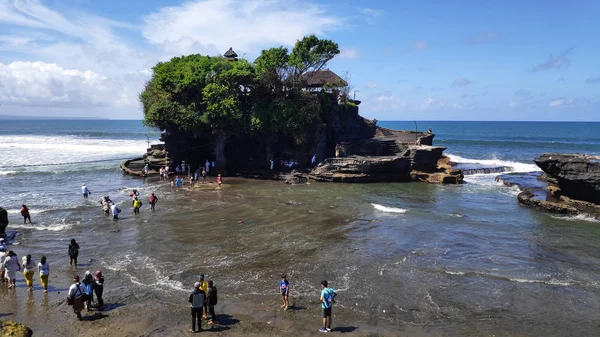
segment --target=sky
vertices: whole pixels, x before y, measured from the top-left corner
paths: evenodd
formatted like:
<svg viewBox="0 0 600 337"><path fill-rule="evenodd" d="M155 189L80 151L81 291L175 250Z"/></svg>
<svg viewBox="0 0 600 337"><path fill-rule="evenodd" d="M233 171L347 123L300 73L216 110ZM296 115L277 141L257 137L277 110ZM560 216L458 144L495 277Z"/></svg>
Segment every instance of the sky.
<svg viewBox="0 0 600 337"><path fill-rule="evenodd" d="M360 112L364 117L382 120L483 120L600 121L600 1L440 0L433 1L341 0L197 0L184 1L133 0L0 0L0 114L12 115L141 119L143 115L138 97L157 62L188 54L220 55L231 47L242 57L253 61L263 49L281 46L292 48L296 40L310 34L338 42L341 53L328 64L331 70L347 79L361 104Z"/></svg>

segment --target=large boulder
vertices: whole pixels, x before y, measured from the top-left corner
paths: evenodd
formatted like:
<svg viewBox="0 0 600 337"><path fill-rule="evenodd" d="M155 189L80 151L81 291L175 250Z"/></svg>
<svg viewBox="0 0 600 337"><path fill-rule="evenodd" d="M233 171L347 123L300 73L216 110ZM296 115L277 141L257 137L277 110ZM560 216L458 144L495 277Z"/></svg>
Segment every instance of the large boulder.
<svg viewBox="0 0 600 337"><path fill-rule="evenodd" d="M0 337L9 337L7 336L16 337L30 337L33 335L33 331L25 325L13 321L5 320L0 320Z"/></svg>
<svg viewBox="0 0 600 337"><path fill-rule="evenodd" d="M8 220L8 214L6 210L0 207L0 237L4 235L5 234L5 230L8 225L9 221Z"/></svg>
<svg viewBox="0 0 600 337"><path fill-rule="evenodd" d="M554 191L555 195L563 195L572 199L580 200L600 205L600 157L575 154L544 154L533 160L546 174L551 179L548 179L549 183L554 185L554 181L560 191Z"/></svg>
<svg viewBox="0 0 600 337"><path fill-rule="evenodd" d="M411 158L407 157L394 157L390 156L378 157L357 157L329 158L320 163L309 175L310 178L318 181L339 182L379 182L410 181L410 176Z"/></svg>

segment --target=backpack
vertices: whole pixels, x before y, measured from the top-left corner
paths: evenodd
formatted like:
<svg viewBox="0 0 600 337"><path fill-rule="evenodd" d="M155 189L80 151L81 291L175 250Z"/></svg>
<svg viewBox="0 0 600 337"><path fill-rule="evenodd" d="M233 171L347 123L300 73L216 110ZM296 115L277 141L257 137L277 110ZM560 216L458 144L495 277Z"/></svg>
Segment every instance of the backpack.
<svg viewBox="0 0 600 337"><path fill-rule="evenodd" d="M331 306L334 301L334 296L333 298L334 291L328 287L326 295L324 296L324 300L327 306L327 307L331 307Z"/></svg>
<svg viewBox="0 0 600 337"><path fill-rule="evenodd" d="M78 250L76 246L74 245L70 245L69 248L69 255L72 256L76 255L78 254Z"/></svg>
<svg viewBox="0 0 600 337"><path fill-rule="evenodd" d="M205 305L205 296L204 292L200 292L192 295L192 308L197 309L203 308Z"/></svg>

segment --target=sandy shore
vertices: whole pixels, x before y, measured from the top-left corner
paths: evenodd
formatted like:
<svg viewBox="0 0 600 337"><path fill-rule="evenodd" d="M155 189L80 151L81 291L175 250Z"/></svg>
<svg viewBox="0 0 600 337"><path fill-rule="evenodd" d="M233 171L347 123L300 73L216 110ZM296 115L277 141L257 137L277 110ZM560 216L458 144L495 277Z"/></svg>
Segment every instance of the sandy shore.
<svg viewBox="0 0 600 337"><path fill-rule="evenodd" d="M106 304L104 311L83 312L83 321L79 322L65 300L71 274L76 272L83 275L84 269L72 270L67 265L51 275L49 293L45 295L36 279L34 293L28 293L23 280L19 275L17 290L8 290L5 282L0 285L0 319L14 320L30 327L34 332L34 336L79 336L92 334L97 337L129 336L133 337L150 336L182 336L189 335L191 317L187 303L187 294L166 292L161 296L140 286L129 284L117 274L106 272L107 283L104 298ZM211 328L204 322L205 333L218 336L313 336L319 334L320 320L320 306L317 293L314 298L291 297L289 311L283 311L280 307L280 298L276 293L272 296L247 295L242 298L231 298L221 293L219 303L216 309L219 323ZM334 330L331 334L342 334L350 336L442 336L441 331L435 331L421 327L399 326L390 326L388 321L375 319L376 314L370 315L358 312L355 308L344 308L338 305L334 310Z"/></svg>

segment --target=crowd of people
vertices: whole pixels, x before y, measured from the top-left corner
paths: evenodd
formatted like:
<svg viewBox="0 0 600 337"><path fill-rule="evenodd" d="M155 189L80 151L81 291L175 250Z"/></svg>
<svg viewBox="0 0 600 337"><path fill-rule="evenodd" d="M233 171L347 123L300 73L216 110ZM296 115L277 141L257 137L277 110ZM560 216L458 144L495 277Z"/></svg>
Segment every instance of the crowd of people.
<svg viewBox="0 0 600 337"><path fill-rule="evenodd" d="M8 284L8 289L14 289L16 285L17 273L22 270L27 287L31 293L34 289L34 274L39 273L40 283L45 293L48 292L50 266L46 256L41 256L40 262L36 263L30 254L25 255L20 262L15 251L9 249L4 239L0 237L0 282ZM101 271L96 271L93 275L88 269L82 281L78 275L74 275L73 282L69 288L67 302L71 306L78 319L82 320L81 314L84 309L91 311L97 309L102 310L104 306L103 296L104 288L104 277ZM215 310L218 301L217 296L217 289L212 280L206 281L204 275L200 275L199 280L194 283L193 290L187 299L191 306L192 326L189 332L197 332L202 331L202 318L206 320L209 326L217 324ZM332 317L332 308L337 294L333 289L328 287L328 281L321 281L320 301L322 312L322 326L318 331L325 332L331 331ZM190 176L190 184L200 183L200 176L205 183L208 171L215 166L207 160L206 165L192 174L190 165L184 162L175 168L177 173L187 172ZM282 300L281 308L287 311L290 307L289 299L291 290L291 285L284 273L278 284L278 292L281 296ZM104 209L105 214L111 214L116 221L121 210L108 196L104 196L100 202ZM71 266L77 268L80 247L75 239L71 239L67 252ZM135 189L130 192L134 214L139 214L142 203L139 192ZM31 220L29 209L26 205L22 205L21 214L24 219L24 223ZM149 197L150 208L153 212L158 199L154 192ZM168 179L169 171L168 166L160 169L161 180ZM88 187L83 183L81 190L84 199L88 198L91 193ZM177 176L175 180L171 182L172 186L184 186L185 180ZM216 181L219 189L223 183L219 173ZM316 161L315 155L312 161Z"/></svg>

